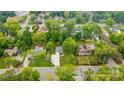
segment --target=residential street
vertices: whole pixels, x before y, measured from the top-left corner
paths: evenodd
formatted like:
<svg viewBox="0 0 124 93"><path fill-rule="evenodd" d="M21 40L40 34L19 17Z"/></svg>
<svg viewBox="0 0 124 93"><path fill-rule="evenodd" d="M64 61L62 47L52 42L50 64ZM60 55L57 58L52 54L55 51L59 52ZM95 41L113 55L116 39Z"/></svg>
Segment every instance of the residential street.
<svg viewBox="0 0 124 93"><path fill-rule="evenodd" d="M52 77L52 80L56 80L57 78L56 74L55 73L55 67L33 67L33 69L37 70L40 74L40 79L41 81L46 80L47 74L49 74L50 73ZM77 67L76 68L76 72L77 76L76 77L75 76L76 80L81 81L83 77L83 71L84 71L90 68L91 69L95 72L97 72L99 68L103 67L101 66L89 66L91 67L87 66L79 66Z"/></svg>

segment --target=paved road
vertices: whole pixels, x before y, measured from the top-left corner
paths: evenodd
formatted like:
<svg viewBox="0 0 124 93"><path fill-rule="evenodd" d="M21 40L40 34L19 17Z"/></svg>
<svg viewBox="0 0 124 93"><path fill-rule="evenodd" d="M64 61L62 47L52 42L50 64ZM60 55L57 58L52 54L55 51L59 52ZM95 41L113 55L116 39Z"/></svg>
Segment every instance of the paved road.
<svg viewBox="0 0 124 93"><path fill-rule="evenodd" d="M55 67L33 67L33 69L37 70L40 74L40 80L42 81L43 80L47 80L47 78L46 78L48 73L50 73L52 77L52 80L57 80L57 76L55 72ZM97 72L99 68L103 67L101 66L89 66L91 67L87 66L80 66L75 68L77 69L75 70L77 75L75 78L77 78L75 79L79 81L83 80L83 75L84 77L83 73L84 74L83 72L88 69L90 68L91 69L95 72Z"/></svg>
<svg viewBox="0 0 124 93"><path fill-rule="evenodd" d="M102 66L80 66L76 67L76 72L77 76L75 77L77 81L82 81L84 76L84 71L85 71L90 68L92 70L96 73Z"/></svg>
<svg viewBox="0 0 124 93"><path fill-rule="evenodd" d="M23 16L29 14L29 12L27 11L17 11L14 13L18 16Z"/></svg>
<svg viewBox="0 0 124 93"><path fill-rule="evenodd" d="M55 71L55 67L33 67L33 69L38 71L40 74L40 80L43 81L47 80L47 74L50 74L52 76L52 80L57 80L57 77Z"/></svg>

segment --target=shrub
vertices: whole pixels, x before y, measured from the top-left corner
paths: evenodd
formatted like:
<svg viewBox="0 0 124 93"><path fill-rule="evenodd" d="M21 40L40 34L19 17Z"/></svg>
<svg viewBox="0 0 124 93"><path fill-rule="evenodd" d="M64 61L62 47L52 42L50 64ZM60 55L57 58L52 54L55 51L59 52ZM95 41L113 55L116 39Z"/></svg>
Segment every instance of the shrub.
<svg viewBox="0 0 124 93"><path fill-rule="evenodd" d="M76 76L75 70L74 66L70 65L65 65L67 66L57 67L56 69L56 73L59 78L59 80L70 81L71 81L75 80L74 76Z"/></svg>

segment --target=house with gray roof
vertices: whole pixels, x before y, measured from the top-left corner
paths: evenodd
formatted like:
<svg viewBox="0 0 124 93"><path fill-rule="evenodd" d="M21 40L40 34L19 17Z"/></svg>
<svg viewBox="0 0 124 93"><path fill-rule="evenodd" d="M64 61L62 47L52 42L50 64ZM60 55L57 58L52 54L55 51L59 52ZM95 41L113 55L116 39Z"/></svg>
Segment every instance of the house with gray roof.
<svg viewBox="0 0 124 93"><path fill-rule="evenodd" d="M57 46L55 50L56 53L58 53L62 54L62 46Z"/></svg>

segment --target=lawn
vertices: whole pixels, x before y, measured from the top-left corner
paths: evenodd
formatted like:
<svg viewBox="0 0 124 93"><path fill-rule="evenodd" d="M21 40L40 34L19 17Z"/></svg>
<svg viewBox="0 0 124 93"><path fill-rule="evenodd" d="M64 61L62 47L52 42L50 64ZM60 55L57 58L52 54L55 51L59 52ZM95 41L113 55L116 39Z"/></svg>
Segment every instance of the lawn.
<svg viewBox="0 0 124 93"><path fill-rule="evenodd" d="M88 62L88 57L86 56L77 56L77 64L80 65L89 65Z"/></svg>
<svg viewBox="0 0 124 93"><path fill-rule="evenodd" d="M16 60L17 59L13 59L11 56L11 58L7 57L4 57L0 58L0 69L5 69L10 67L11 66L15 67L13 68L18 68L22 66L22 63L21 62Z"/></svg>
<svg viewBox="0 0 124 93"><path fill-rule="evenodd" d="M88 56L75 56L75 58L72 58L68 56L61 56L60 58L60 62L61 66L71 63L71 64L76 66L85 65L89 65L88 62Z"/></svg>
<svg viewBox="0 0 124 93"><path fill-rule="evenodd" d="M44 58L36 58L36 59L31 61L29 65L31 67L53 67L54 65L49 61L51 60L47 60Z"/></svg>
<svg viewBox="0 0 124 93"><path fill-rule="evenodd" d="M67 64L71 64L75 66L77 65L76 61L76 57L73 55L67 55L65 56L66 55L60 57L60 65L62 66Z"/></svg>

